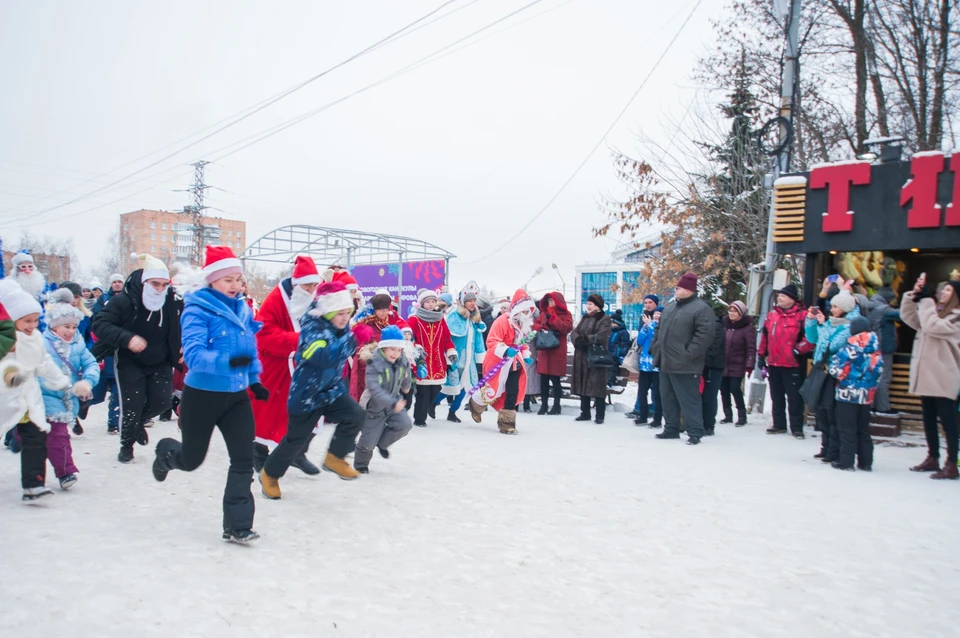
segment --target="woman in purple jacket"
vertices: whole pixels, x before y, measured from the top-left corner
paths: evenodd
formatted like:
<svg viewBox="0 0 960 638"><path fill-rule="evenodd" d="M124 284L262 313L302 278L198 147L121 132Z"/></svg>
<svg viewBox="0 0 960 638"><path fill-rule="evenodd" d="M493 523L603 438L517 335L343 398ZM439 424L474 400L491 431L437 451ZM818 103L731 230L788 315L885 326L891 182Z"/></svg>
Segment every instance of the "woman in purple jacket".
<svg viewBox="0 0 960 638"><path fill-rule="evenodd" d="M746 305L740 301L734 301L728 308L728 315L722 319L726 334L726 365L721 384L721 395L724 417L721 423L733 423L731 394L736 404L738 415L736 427L747 425L747 414L742 386L744 377L749 377L753 370L753 363L756 359L756 334L753 324L753 319L748 315Z"/></svg>

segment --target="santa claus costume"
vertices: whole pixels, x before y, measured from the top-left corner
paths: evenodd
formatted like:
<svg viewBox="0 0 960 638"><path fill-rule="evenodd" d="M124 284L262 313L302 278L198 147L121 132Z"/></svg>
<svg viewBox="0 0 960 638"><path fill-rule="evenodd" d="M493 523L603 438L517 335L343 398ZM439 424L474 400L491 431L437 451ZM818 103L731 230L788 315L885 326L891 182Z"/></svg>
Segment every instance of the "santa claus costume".
<svg viewBox="0 0 960 638"><path fill-rule="evenodd" d="M487 349L483 366L483 378L490 377L470 398L471 417L480 424L483 411L489 406L498 412L498 426L501 433L516 434L516 421L517 407L524 399L526 387L527 366L533 363L526 343L532 330L534 303L524 290L518 288L507 312L500 315L493 323L487 337Z"/></svg>
<svg viewBox="0 0 960 638"><path fill-rule="evenodd" d="M46 329L44 308L46 300L51 288L44 276L36 267L33 257L28 250L24 249L17 252L11 260L15 271L7 277L18 283L22 289L37 301L41 308L39 329L41 333Z"/></svg>
<svg viewBox="0 0 960 638"><path fill-rule="evenodd" d="M260 308L257 320L263 323L263 327L257 334L258 353L263 367L261 381L270 391L269 401L253 403L253 411L256 424L256 436L254 446L254 458L255 468L259 473L270 451L279 443L287 432L289 418L287 408L295 357L301 329L300 320L314 299L316 287L322 280L314 261L310 256L298 256L295 261L292 276L284 279L269 293ZM294 459L293 466L310 475L319 474L320 470L306 458L306 448Z"/></svg>
<svg viewBox="0 0 960 638"><path fill-rule="evenodd" d="M413 339L420 352L417 374L416 401L414 407L414 426L425 427L428 413L446 380L448 365L455 365L458 360L457 352L453 344L449 328L444 320L443 312L435 309L438 301L438 294L431 290L421 290L418 294L418 308L409 321Z"/></svg>
<svg viewBox="0 0 960 638"><path fill-rule="evenodd" d="M371 313L355 321L352 329L358 345L358 352L351 361L350 395L359 402L365 389L365 376L366 362L377 348L376 343L380 341L382 330L390 326L398 327L406 336L410 333L410 328L407 322L401 319L392 309L393 301L389 294L379 293L371 298L370 303Z"/></svg>

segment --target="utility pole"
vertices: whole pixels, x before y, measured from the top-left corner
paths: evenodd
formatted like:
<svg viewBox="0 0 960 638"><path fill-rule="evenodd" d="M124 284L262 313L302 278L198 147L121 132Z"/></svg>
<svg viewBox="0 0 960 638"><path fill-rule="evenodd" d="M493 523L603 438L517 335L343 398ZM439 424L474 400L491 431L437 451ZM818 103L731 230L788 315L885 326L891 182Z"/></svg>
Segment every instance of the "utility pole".
<svg viewBox="0 0 960 638"><path fill-rule="evenodd" d="M194 183L186 190L193 195L193 204L184 207L183 213L192 216L193 244L191 253L191 263L198 266L202 266L205 240L205 227L203 221L203 211L207 208L204 204L205 192L210 186L204 183L205 166L211 162L201 160L191 164L194 168Z"/></svg>
<svg viewBox="0 0 960 638"><path fill-rule="evenodd" d="M772 306L774 272L777 261L776 249L773 235L774 225L774 197L772 193L773 183L784 173L789 171L790 167L793 127L793 110L797 80L799 48L799 32L801 9L801 0L773 0L774 10L786 20L786 41L781 80L781 90L780 121L778 147L780 151L775 160L770 184L771 196L766 249L766 258L761 273L763 277L760 287L760 315L759 328L761 332L764 321ZM756 397L756 386L751 388L750 403L762 405L764 396ZM759 386L762 392L761 372L758 367L754 372L754 383Z"/></svg>

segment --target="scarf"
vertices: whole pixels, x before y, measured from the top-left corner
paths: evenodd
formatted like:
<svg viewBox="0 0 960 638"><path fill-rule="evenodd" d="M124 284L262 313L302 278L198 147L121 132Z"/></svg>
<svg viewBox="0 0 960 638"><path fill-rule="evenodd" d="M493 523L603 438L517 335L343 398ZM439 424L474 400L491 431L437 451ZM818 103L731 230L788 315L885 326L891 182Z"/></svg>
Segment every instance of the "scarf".
<svg viewBox="0 0 960 638"><path fill-rule="evenodd" d="M147 310L152 312L161 310L165 302L167 293L166 289L162 292L158 292L150 285L143 286L142 299L143 303Z"/></svg>
<svg viewBox="0 0 960 638"><path fill-rule="evenodd" d="M427 310L421 307L417 308L416 315L418 318L428 323L437 323L442 319L444 315L443 311L435 310Z"/></svg>
<svg viewBox="0 0 960 638"><path fill-rule="evenodd" d="M845 316L843 317L830 317L829 320L831 326L836 327L842 326L850 323L850 320Z"/></svg>
<svg viewBox="0 0 960 638"><path fill-rule="evenodd" d="M88 310L92 310L95 305L97 301L97 299L92 297L88 299L83 299L83 304Z"/></svg>

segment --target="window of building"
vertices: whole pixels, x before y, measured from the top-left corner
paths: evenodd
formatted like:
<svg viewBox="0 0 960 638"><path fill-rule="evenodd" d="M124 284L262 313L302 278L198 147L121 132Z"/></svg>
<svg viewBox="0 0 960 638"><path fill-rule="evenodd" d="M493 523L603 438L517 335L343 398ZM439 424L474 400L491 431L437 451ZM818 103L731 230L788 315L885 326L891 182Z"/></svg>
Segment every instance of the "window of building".
<svg viewBox="0 0 960 638"><path fill-rule="evenodd" d="M162 234L161 237L161 241L166 242L167 240L167 236L164 234Z"/></svg>
<svg viewBox="0 0 960 638"><path fill-rule="evenodd" d="M153 240L157 239L156 238L156 234L152 233L150 235L150 239Z"/></svg>
<svg viewBox="0 0 960 638"><path fill-rule="evenodd" d="M166 230L167 228L167 224L165 223L161 223L161 228L162 230Z"/></svg>
<svg viewBox="0 0 960 638"><path fill-rule="evenodd" d="M600 294L609 306L616 298L615 290L617 284L618 276L618 272L601 272L599 273L581 273L581 290L580 309L581 314L586 312L586 304L589 296L593 294Z"/></svg>
<svg viewBox="0 0 960 638"><path fill-rule="evenodd" d="M156 222L150 222L150 228L152 229L156 229Z"/></svg>
<svg viewBox="0 0 960 638"><path fill-rule="evenodd" d="M228 236L232 237L233 235L233 231L231 230L229 231L228 232Z"/></svg>
<svg viewBox="0 0 960 638"><path fill-rule="evenodd" d="M150 251L152 252L156 252L156 247L155 245L151 245L150 247Z"/></svg>
<svg viewBox="0 0 960 638"><path fill-rule="evenodd" d="M236 236L239 238L241 238L242 234L241 235L241 231L237 231Z"/></svg>
<svg viewBox="0 0 960 638"><path fill-rule="evenodd" d="M161 246L161 251L162 253L166 253L167 251L167 247L165 246Z"/></svg>
<svg viewBox="0 0 960 638"><path fill-rule="evenodd" d="M127 224L123 224L123 230L126 231L128 230L128 226Z"/></svg>

